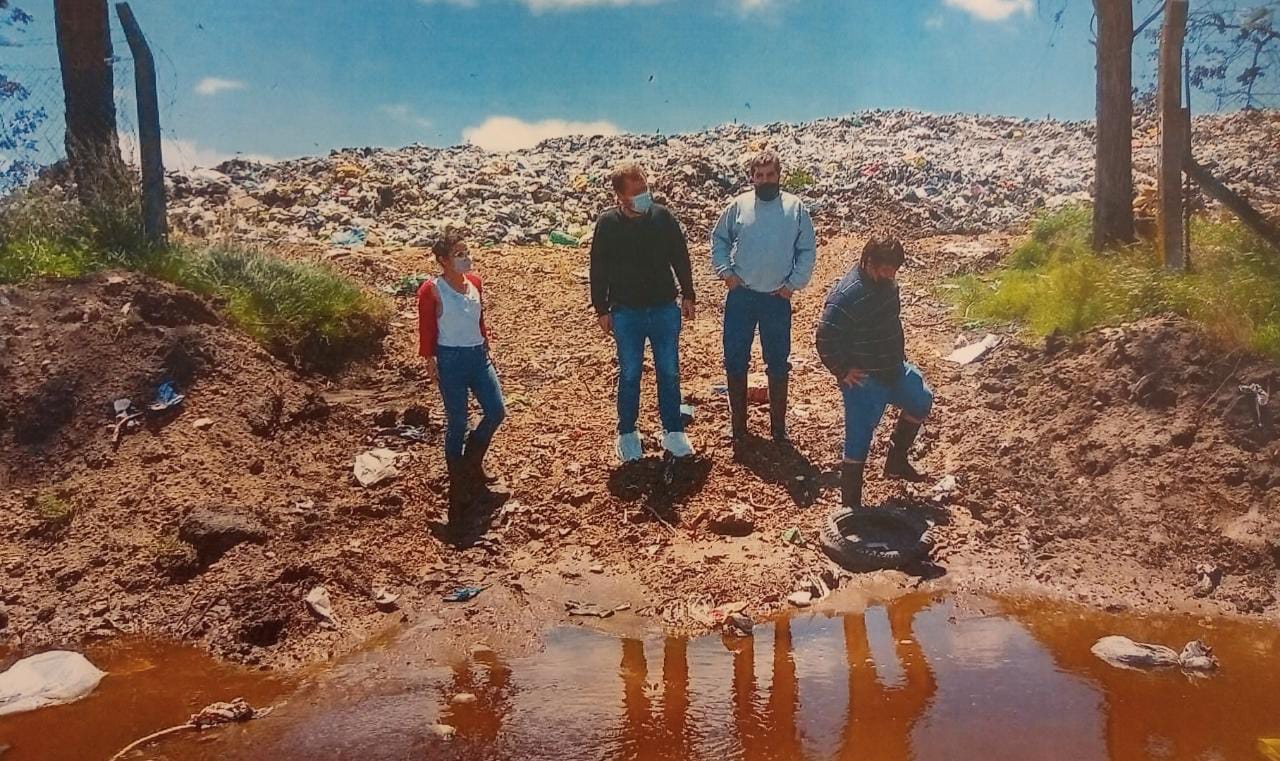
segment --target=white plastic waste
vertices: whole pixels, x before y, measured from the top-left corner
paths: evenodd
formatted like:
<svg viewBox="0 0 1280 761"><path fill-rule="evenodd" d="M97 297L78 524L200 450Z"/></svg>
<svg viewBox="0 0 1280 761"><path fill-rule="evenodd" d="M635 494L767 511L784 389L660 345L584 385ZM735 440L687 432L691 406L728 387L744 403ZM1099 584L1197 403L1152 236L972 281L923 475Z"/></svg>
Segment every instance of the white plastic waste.
<svg viewBox="0 0 1280 761"><path fill-rule="evenodd" d="M364 452L355 459L353 471L358 482L364 487L372 486L399 475L397 463L405 453L398 453L382 447Z"/></svg>
<svg viewBox="0 0 1280 761"><path fill-rule="evenodd" d="M24 712L44 707L70 703L85 697L93 691L105 675L80 654L68 651L49 651L22 659L0 675L0 715Z"/></svg>
<svg viewBox="0 0 1280 761"><path fill-rule="evenodd" d="M947 356L945 360L961 365L967 365L975 361L1000 344L1002 339L998 334L987 334L982 340L964 347L957 349Z"/></svg>

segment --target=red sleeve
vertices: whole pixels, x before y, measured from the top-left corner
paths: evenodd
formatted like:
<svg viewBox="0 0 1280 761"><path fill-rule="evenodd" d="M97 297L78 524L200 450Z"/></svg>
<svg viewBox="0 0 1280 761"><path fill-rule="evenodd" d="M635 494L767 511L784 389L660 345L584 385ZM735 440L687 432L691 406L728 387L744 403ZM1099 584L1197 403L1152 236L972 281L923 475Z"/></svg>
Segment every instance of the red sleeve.
<svg viewBox="0 0 1280 761"><path fill-rule="evenodd" d="M481 305L480 328L482 336L488 341L491 337L489 330L488 330L485 318L485 306L483 296L483 282L481 277L475 273L468 273L465 275L476 288L481 298Z"/></svg>
<svg viewBox="0 0 1280 761"><path fill-rule="evenodd" d="M417 296L418 303L419 333L419 355L424 358L430 358L436 356L439 333L437 307L439 297L433 280L427 280L420 286Z"/></svg>

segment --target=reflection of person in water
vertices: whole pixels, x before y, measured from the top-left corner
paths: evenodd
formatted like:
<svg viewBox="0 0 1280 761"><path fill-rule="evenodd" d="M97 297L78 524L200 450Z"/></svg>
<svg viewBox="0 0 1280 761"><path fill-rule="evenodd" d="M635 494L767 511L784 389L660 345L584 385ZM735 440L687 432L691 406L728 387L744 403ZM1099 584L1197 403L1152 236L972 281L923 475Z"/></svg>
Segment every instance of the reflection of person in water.
<svg viewBox="0 0 1280 761"><path fill-rule="evenodd" d="M896 654L904 670L905 684L890 689L879 682L869 646L864 616L848 615L844 619L846 653L849 670L849 689L848 712L840 758L863 761L906 761L915 757L911 750L911 735L915 724L924 713L937 688L935 678L920 646L914 636L912 625L916 614L932 603L929 598L921 596L896 600L888 604L887 611Z"/></svg>
<svg viewBox="0 0 1280 761"><path fill-rule="evenodd" d="M689 689L686 639L667 637L664 641L662 711L661 718L654 715L647 690L648 674L643 642L635 639L623 639L621 673L624 689L624 719L619 758L640 761L663 759L681 760L691 757L691 732L688 723Z"/></svg>
<svg viewBox="0 0 1280 761"><path fill-rule="evenodd" d="M484 651L453 665L453 675L446 698L449 702L442 713L442 723L455 727L459 738L465 738L483 747L490 747L498 737L504 722L512 707L511 669L493 651ZM453 703L452 697L461 693L476 695L476 701L468 703Z"/></svg>
<svg viewBox="0 0 1280 761"><path fill-rule="evenodd" d="M799 708L798 678L792 653L791 621L783 618L774 625L772 677L769 699L762 716L757 710L754 665L754 637L732 642L734 671L733 678L733 714L744 761L787 760L801 758L801 746L797 723Z"/></svg>

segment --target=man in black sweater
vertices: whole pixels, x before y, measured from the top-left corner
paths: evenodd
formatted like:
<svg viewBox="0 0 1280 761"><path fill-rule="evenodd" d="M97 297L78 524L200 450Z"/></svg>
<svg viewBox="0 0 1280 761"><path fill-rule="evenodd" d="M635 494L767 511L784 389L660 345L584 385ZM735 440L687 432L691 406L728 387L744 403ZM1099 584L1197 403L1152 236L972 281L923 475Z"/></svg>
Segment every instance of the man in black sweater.
<svg viewBox="0 0 1280 761"><path fill-rule="evenodd" d="M696 311L690 261L686 241L677 219L664 207L653 202L643 168L631 161L619 165L610 176L618 205L602 213L597 220L590 255L591 299L601 328L616 339L619 371L617 397L618 425L617 455L624 462L643 458L643 444L637 430L645 341L652 346L657 378L659 410L664 432L663 448L677 458L694 454L684 428L681 407L679 359L679 336L683 319L694 319ZM677 280L681 299L677 305Z"/></svg>
<svg viewBox="0 0 1280 761"><path fill-rule="evenodd" d="M816 334L816 348L823 363L837 378L845 400L845 445L841 472L842 502L847 507L861 507L863 474L873 435L888 405L898 406L902 410L891 438L891 445L884 471L887 477L915 481L926 480L908 461L909 451L933 405L933 395L919 368L906 361L899 292L895 276L906 258L902 244L898 240L872 240L865 245L860 262L829 293Z"/></svg>

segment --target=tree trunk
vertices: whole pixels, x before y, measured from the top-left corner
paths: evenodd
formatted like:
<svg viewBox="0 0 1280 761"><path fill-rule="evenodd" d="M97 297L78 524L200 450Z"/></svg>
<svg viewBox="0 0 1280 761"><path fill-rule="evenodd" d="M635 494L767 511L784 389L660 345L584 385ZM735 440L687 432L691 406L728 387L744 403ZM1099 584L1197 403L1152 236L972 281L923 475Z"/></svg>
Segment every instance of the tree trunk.
<svg viewBox="0 0 1280 761"><path fill-rule="evenodd" d="M66 144L67 157L76 180L81 200L90 206L109 201L113 190L119 187L125 175L119 149L115 108L110 27L106 0L55 0L55 23L65 102Z"/></svg>
<svg viewBox="0 0 1280 761"><path fill-rule="evenodd" d="M1096 250L1134 242L1132 159L1132 119L1133 111L1132 88L1133 10L1132 0L1094 0L1098 23L1096 87L1097 127L1095 169L1095 198L1093 226L1093 246Z"/></svg>

